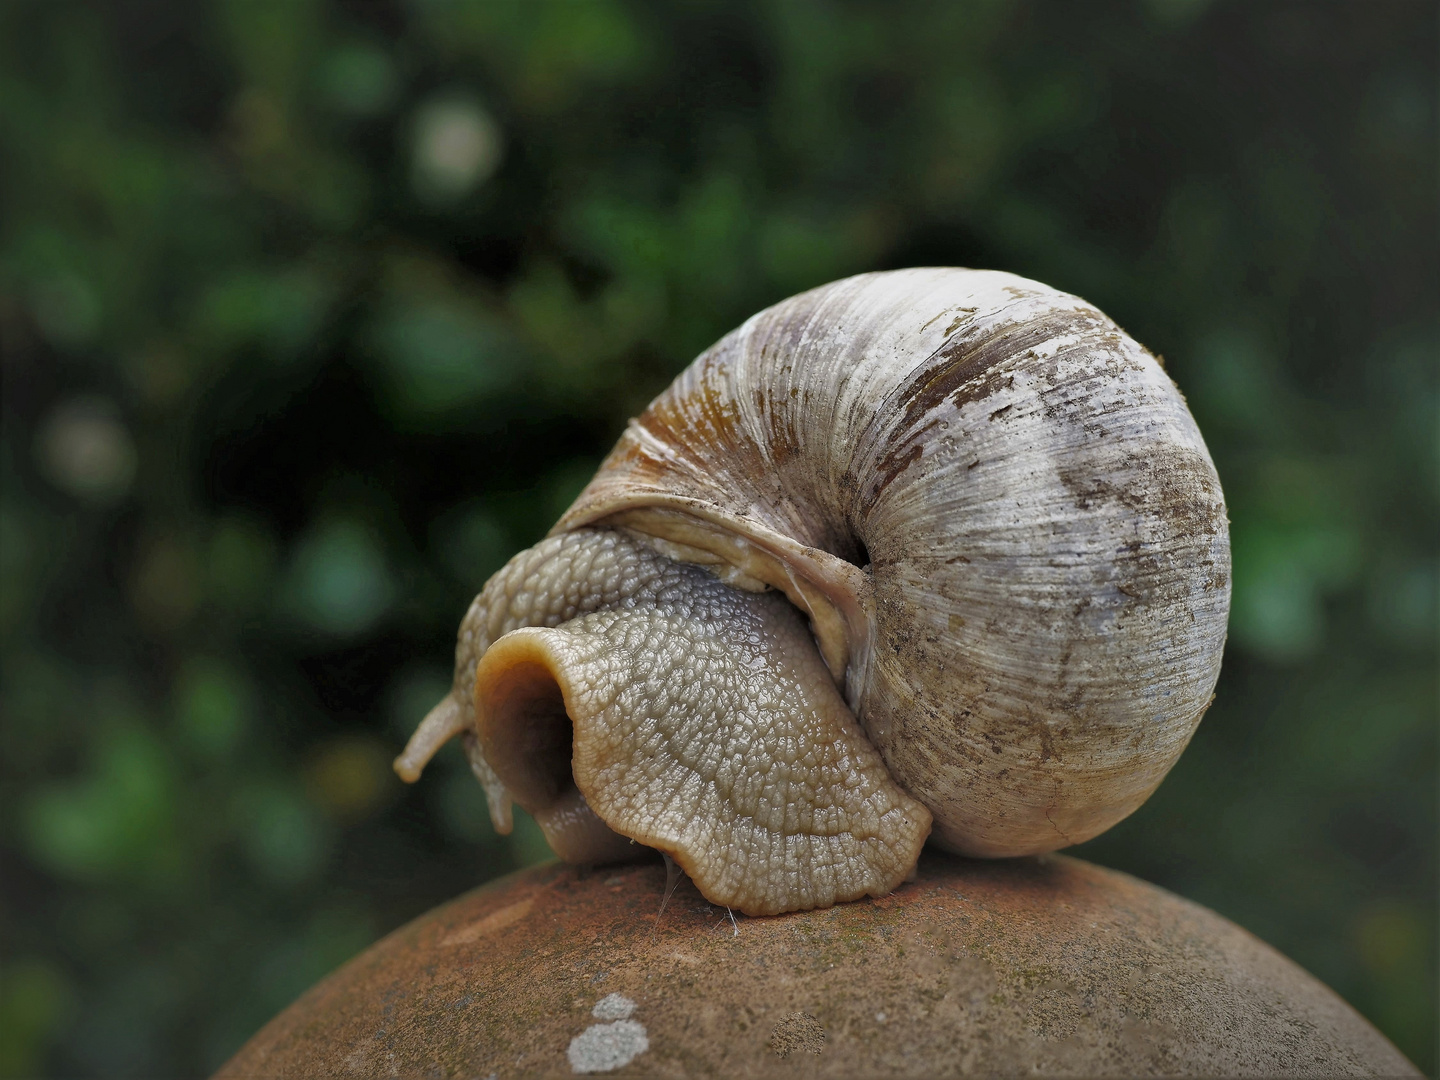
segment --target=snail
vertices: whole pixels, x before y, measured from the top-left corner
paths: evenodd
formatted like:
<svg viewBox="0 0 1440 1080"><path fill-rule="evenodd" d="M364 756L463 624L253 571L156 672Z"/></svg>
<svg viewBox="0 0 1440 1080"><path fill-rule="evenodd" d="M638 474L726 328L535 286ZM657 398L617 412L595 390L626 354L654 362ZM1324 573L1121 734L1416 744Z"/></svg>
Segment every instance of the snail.
<svg viewBox="0 0 1440 1080"><path fill-rule="evenodd" d="M758 313L698 357L631 425L551 534L492 576L460 626L453 691L423 720L395 766L411 782L443 742L459 734L500 833L510 831L512 800L534 815L557 854L573 863L626 859L639 844L671 855L710 902L767 915L885 894L911 875L924 842L977 858L1038 854L1091 838L1133 812L1158 785L1194 734L1218 678L1229 604L1229 530L1218 475L1184 400L1155 357L1084 300L1005 272L923 268L858 275L805 292Z"/></svg>

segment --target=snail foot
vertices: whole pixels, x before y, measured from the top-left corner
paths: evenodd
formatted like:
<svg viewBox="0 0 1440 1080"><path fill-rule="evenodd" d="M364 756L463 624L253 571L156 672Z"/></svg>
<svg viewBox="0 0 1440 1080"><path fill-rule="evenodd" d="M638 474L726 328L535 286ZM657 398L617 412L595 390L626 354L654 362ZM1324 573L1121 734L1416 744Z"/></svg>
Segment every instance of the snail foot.
<svg viewBox="0 0 1440 1080"><path fill-rule="evenodd" d="M672 856L708 900L755 916L818 907L891 891L911 872L931 826L931 813L894 783L836 687L800 613L776 592L756 593L733 589L698 567L679 565L637 548L634 557L651 564L660 580L625 602L551 627L526 627L503 635L480 658L475 675L476 725L484 757L516 801L535 816L557 853L571 862L607 861L634 853L630 839Z"/></svg>

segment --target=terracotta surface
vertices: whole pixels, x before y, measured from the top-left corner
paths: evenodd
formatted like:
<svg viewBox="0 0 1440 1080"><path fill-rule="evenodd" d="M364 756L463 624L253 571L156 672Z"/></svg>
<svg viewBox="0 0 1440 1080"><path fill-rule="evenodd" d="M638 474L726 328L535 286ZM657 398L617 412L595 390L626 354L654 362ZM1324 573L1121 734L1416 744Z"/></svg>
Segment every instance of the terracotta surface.
<svg viewBox="0 0 1440 1080"><path fill-rule="evenodd" d="M1329 989L1249 934L1207 910L1125 875L1062 856L983 863L926 853L917 879L886 898L770 918L727 917L682 880L658 920L667 875L659 863L584 872L558 863L527 870L464 895L405 926L320 983L264 1028L219 1072L220 1077L462 1077L562 1076L614 1066L612 1075L834 1077L1054 1074L1090 1076L1326 1076L1419 1074L1391 1044Z"/></svg>

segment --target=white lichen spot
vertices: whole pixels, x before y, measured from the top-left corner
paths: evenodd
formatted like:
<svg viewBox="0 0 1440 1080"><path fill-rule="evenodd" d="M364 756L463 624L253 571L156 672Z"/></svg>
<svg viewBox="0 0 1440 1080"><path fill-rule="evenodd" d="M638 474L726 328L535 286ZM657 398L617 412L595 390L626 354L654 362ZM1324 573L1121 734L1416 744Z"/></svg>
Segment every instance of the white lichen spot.
<svg viewBox="0 0 1440 1080"><path fill-rule="evenodd" d="M627 1019L631 1017L637 1007L634 1001L618 993L610 993L598 1001L592 1011L592 1015L597 1019L609 1021Z"/></svg>
<svg viewBox="0 0 1440 1080"><path fill-rule="evenodd" d="M625 1065L650 1048L645 1027L637 1021L622 1019L613 1022L592 1025L571 1041L567 1053L571 1066L576 1073L596 1073L607 1072Z"/></svg>

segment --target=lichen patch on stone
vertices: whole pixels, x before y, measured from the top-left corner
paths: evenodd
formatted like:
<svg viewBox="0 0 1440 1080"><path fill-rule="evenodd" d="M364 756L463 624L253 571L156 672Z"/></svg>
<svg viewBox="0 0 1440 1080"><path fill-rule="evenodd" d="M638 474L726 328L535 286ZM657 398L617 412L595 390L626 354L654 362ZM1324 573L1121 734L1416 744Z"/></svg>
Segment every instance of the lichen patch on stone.
<svg viewBox="0 0 1440 1080"><path fill-rule="evenodd" d="M623 1019L612 1022L592 1025L571 1041L566 1054L574 1071L581 1074L607 1072L628 1064L636 1057L650 1049L646 1028L635 1020Z"/></svg>
<svg viewBox="0 0 1440 1080"><path fill-rule="evenodd" d="M618 993L610 993L597 1002L592 1011L592 1015L597 1019L610 1021L628 1019L632 1016L636 1008L636 1002Z"/></svg>

